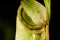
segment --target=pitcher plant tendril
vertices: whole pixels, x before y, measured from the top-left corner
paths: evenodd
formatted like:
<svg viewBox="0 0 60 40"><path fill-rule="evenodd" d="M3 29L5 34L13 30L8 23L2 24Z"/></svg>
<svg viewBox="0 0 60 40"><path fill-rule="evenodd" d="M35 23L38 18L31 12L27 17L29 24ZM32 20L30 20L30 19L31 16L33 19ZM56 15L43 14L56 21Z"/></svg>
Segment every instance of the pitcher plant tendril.
<svg viewBox="0 0 60 40"><path fill-rule="evenodd" d="M15 40L49 40L49 28L50 14L50 0L43 0L45 5L45 6L36 0L21 0L20 3L20 5L17 11L16 24L16 29Z"/></svg>

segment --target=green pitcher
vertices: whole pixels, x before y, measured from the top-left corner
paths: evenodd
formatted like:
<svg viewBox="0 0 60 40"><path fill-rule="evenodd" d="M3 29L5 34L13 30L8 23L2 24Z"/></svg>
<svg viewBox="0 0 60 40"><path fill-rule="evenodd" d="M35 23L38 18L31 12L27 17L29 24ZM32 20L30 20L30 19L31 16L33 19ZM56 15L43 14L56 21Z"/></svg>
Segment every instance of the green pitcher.
<svg viewBox="0 0 60 40"><path fill-rule="evenodd" d="M16 31L15 40L49 40L49 28L50 14L50 0L43 0L45 5L45 6L38 2L39 1L33 0L22 0L19 2L21 2L19 7L17 11L16 24Z"/></svg>

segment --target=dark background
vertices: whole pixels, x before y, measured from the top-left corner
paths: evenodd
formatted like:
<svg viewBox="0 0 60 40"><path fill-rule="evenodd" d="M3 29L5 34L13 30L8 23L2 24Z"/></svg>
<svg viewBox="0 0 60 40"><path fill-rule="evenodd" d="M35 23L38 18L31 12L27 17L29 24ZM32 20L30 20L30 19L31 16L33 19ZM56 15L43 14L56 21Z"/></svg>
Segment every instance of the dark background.
<svg viewBox="0 0 60 40"><path fill-rule="evenodd" d="M15 36L16 26L16 20L17 10L20 3L20 1L18 0L16 1L0 1L0 40L15 40Z"/></svg>
<svg viewBox="0 0 60 40"><path fill-rule="evenodd" d="M0 1L0 40L15 40L15 36L16 26L16 20L17 10L20 4L20 0L15 0L17 1L10 0L12 1ZM59 31L59 24L58 24L60 20L59 21L60 15L59 16L60 13L58 11L59 7L56 3L58 1L53 0L51 2L51 16L49 28L50 36L50 40L59 40L59 36L58 38L59 34L58 35ZM41 0L40 1L38 0L36 0L44 5L44 2ZM56 7L57 5L58 7ZM59 3L60 2L58 2L58 3Z"/></svg>

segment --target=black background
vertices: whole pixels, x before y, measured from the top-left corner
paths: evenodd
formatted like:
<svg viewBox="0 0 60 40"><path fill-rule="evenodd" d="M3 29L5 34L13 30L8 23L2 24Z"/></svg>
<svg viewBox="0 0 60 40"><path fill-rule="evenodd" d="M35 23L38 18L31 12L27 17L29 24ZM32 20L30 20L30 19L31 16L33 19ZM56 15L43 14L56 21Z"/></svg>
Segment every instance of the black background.
<svg viewBox="0 0 60 40"><path fill-rule="evenodd" d="M17 10L20 4L20 0L13 0L15 1L12 0L10 1L0 1L0 40L15 40L15 36L16 26L16 20ZM60 19L58 18L60 18L60 14L58 10L59 9L59 5L58 4L60 3L54 0L51 0L51 16L49 28L50 36L50 40L59 40L59 36L58 38L59 34L59 25L60 21L59 23ZM43 1L41 0L40 1L38 0L37 1L42 3L44 5ZM56 4L56 2L57 2L57 3Z"/></svg>

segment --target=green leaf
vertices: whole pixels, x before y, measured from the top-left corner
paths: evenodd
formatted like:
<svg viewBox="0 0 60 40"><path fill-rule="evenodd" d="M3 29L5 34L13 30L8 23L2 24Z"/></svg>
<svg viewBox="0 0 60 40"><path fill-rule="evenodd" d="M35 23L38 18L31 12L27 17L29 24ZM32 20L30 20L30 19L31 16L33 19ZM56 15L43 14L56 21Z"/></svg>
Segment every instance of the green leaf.
<svg viewBox="0 0 60 40"><path fill-rule="evenodd" d="M50 3L51 5L50 0L44 0L45 5L47 10L48 19L50 19L51 14L50 16L51 12L50 14L51 10L50 12L50 5L51 7Z"/></svg>

